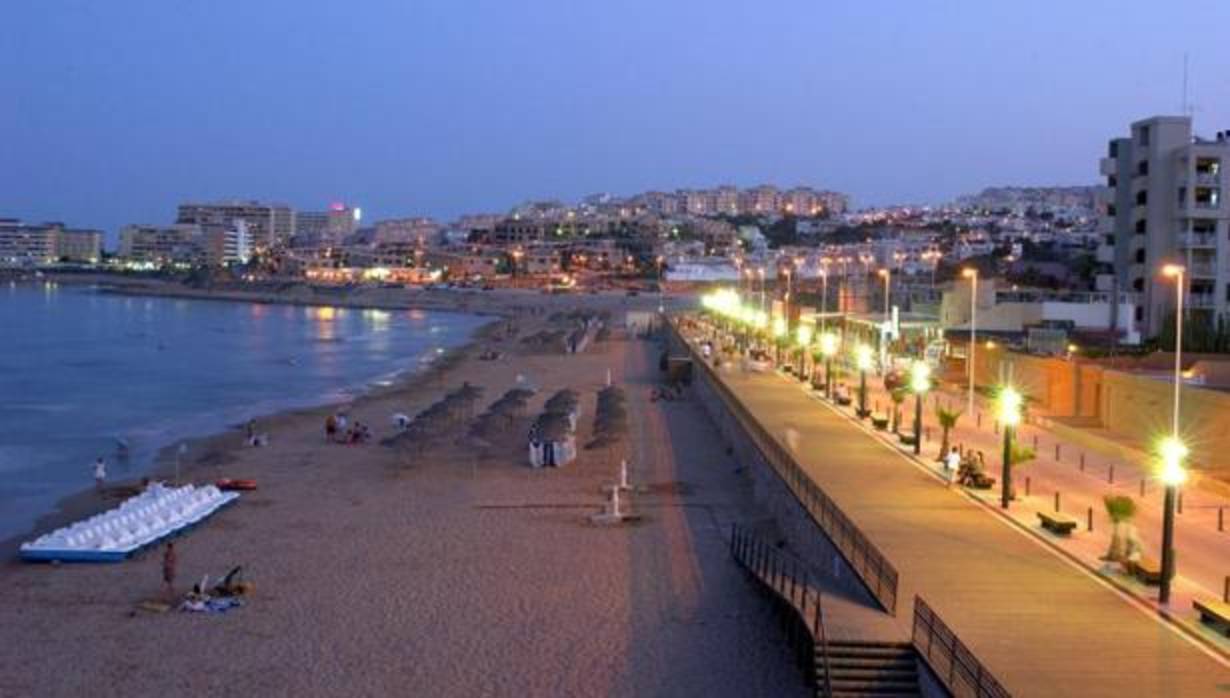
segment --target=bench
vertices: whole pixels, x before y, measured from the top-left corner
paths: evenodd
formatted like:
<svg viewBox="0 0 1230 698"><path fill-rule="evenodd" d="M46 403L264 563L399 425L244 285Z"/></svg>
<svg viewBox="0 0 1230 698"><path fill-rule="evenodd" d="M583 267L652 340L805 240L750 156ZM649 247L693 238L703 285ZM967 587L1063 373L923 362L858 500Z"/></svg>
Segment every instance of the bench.
<svg viewBox="0 0 1230 698"><path fill-rule="evenodd" d="M871 419L872 424L876 430L882 431L887 429L889 422L889 417L874 417L874 415Z"/></svg>
<svg viewBox="0 0 1230 698"><path fill-rule="evenodd" d="M1230 637L1230 604L1212 599L1198 599L1193 599L1193 608L1199 612L1202 622L1213 625L1220 625L1223 633Z"/></svg>
<svg viewBox="0 0 1230 698"><path fill-rule="evenodd" d="M1147 556L1142 556L1140 560L1131 563L1131 573L1142 583L1148 585L1160 585L1162 577L1161 565L1155 560Z"/></svg>
<svg viewBox="0 0 1230 698"><path fill-rule="evenodd" d="M899 432L898 437L901 444L909 446L914 446L915 439L912 433Z"/></svg>
<svg viewBox="0 0 1230 698"><path fill-rule="evenodd" d="M1041 522L1042 527L1058 535L1068 535L1075 529L1078 523L1075 519L1064 514L1056 512L1037 512L1037 515Z"/></svg>

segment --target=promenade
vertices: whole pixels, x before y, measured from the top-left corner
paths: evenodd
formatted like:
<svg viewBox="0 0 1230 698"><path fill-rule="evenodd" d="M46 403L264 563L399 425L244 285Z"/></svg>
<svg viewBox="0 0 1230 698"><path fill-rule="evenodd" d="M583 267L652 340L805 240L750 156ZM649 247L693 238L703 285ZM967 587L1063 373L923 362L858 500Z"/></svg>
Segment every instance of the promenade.
<svg viewBox="0 0 1230 698"><path fill-rule="evenodd" d="M1014 696L1230 696L1230 669L1224 660L1186 638L1088 573L955 489L947 489L922 468L838 412L813 400L798 384L771 373L745 373L729 363L719 377L782 446L790 450L804 471L870 539L899 571L897 621L908 633L915 593L920 595Z"/></svg>

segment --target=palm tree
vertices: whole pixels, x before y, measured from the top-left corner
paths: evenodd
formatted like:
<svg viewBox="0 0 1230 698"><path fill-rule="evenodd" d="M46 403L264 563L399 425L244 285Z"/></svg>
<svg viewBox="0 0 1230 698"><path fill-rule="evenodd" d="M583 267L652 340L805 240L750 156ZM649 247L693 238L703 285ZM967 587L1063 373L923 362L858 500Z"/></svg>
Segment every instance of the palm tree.
<svg viewBox="0 0 1230 698"><path fill-rule="evenodd" d="M942 435L939 459L942 461L950 450L950 434L952 429L954 429L963 411L936 406L936 416L942 431Z"/></svg>
<svg viewBox="0 0 1230 698"><path fill-rule="evenodd" d="M901 387L895 387L890 392L890 396L893 403L892 426L892 430L894 434L899 433L900 419L900 408L907 396L907 392L905 388Z"/></svg>
<svg viewBox="0 0 1230 698"><path fill-rule="evenodd" d="M1107 512L1113 523L1112 536L1108 550L1102 559L1117 562L1126 562L1129 558L1133 546L1139 544L1135 527L1131 522L1136 512L1136 504L1132 498L1124 495L1105 495L1104 502Z"/></svg>

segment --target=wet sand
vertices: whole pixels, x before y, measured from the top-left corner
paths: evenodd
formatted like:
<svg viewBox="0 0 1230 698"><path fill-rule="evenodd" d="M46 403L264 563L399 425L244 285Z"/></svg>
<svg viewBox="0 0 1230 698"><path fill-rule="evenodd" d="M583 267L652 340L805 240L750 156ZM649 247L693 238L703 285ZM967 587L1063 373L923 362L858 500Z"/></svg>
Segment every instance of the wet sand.
<svg viewBox="0 0 1230 698"><path fill-rule="evenodd" d="M617 336L577 356L531 351L518 341L479 341L443 368L355 402L349 415L375 428L375 441L351 447L324 442L323 409L300 411L258 420L273 441L268 448L243 447L241 430L193 446L197 457L184 475L202 483L219 476L256 478L261 488L179 539L179 589L242 563L255 588L246 606L224 615L135 612L136 602L160 596L160 551L151 551L117 565L27 565L9 561L0 570L8 593L0 603L0 696L308 695L802 695L806 689L768 607L725 552L729 522L764 519L698 406L689 402L649 402L649 389L657 377L657 345ZM582 393L578 444L587 443L595 398L608 370L629 391L629 437L615 451L583 450L577 462L564 469L528 469L524 437L530 420L553 390L568 386ZM423 450L387 448L376 442L392 433L389 414L417 412L465 380L485 388L480 409L514 385L519 374L540 389L521 421L485 445L466 437L464 424ZM643 521L623 528L598 528L585 520L602 505L601 484L613 480L620 448L632 458L632 478L650 489L632 500ZM548 321L546 312L518 319L522 337ZM489 345L507 353L500 361L479 361L475 356ZM97 494L85 493L71 507L102 507Z"/></svg>

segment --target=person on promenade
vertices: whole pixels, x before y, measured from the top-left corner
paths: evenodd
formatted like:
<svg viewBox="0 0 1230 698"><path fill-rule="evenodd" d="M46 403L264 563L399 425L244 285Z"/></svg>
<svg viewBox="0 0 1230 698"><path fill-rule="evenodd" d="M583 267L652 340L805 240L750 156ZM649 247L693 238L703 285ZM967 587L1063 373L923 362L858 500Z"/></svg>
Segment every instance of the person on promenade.
<svg viewBox="0 0 1230 698"><path fill-rule="evenodd" d="M162 576L166 594L168 599L173 599L174 595L174 585L177 569L177 557L175 551L173 542L168 542L164 550L162 565Z"/></svg>
<svg viewBox="0 0 1230 698"><path fill-rule="evenodd" d="M957 447L953 446L944 461L945 477L948 487L951 487L957 479L961 463L961 455Z"/></svg>
<svg viewBox="0 0 1230 698"><path fill-rule="evenodd" d="M106 468L104 459L100 456L96 460L93 466L94 477L96 485L96 489L100 491L103 489L106 477Z"/></svg>

